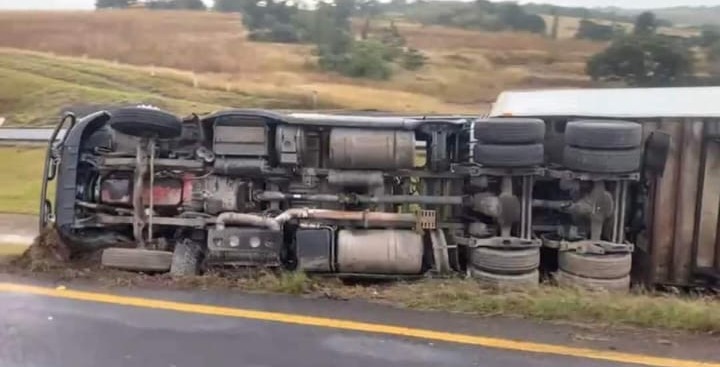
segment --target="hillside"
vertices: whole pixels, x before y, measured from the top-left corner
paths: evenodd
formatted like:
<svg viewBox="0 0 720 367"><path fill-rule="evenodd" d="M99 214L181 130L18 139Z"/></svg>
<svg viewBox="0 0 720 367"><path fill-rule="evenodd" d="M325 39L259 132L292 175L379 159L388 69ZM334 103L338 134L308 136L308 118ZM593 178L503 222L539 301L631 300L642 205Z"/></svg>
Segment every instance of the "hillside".
<svg viewBox="0 0 720 367"><path fill-rule="evenodd" d="M311 108L315 98L318 108L370 109L401 111L457 113L480 112L504 89L521 88L586 86L591 83L584 75L584 64L588 57L602 48L603 44L572 40L553 41L540 36L523 33L491 33L399 22L398 27L410 46L418 48L429 57L428 65L416 71L397 70L391 81L374 81L348 78L317 71L311 46L248 42L239 15L202 12L122 11L74 12L0 12L0 98L4 103L1 113L12 124L44 124L67 105L136 102L154 103L182 113L229 107Z"/></svg>

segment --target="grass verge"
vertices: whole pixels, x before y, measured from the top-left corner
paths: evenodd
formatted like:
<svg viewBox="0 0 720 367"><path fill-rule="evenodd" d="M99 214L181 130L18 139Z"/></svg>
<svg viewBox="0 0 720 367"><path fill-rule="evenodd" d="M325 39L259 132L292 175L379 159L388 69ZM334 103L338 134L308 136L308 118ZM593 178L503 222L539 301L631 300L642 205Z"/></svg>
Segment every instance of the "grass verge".
<svg viewBox="0 0 720 367"><path fill-rule="evenodd" d="M206 290L234 290L291 294L343 300L354 299L386 304L402 308L460 313L482 316L506 316L558 321L567 321L610 326L627 326L715 334L720 333L720 301L717 297L644 292L636 289L627 294L592 292L579 289L560 288L544 284L535 289L512 290L487 288L472 279L426 279L414 282L390 282L349 285L334 278L309 277L303 273L293 272L241 271L210 271L204 276L174 278L166 274L148 275L103 268L99 266L99 253L77 256L69 263L70 255L67 248L51 229L41 234L17 260L0 266L0 272L37 277L56 282L83 279L108 287L131 287Z"/></svg>
<svg viewBox="0 0 720 367"><path fill-rule="evenodd" d="M108 287L128 287L205 290L234 290L252 292L293 294L308 297L342 300L352 299L384 304L406 309L441 311L488 317L503 316L555 321L566 321L607 326L626 326L713 334L720 333L720 299L708 296L674 295L636 291L626 294L593 292L543 285L536 289L514 290L502 290L485 288L475 281L467 279L427 279L415 282L391 282L356 285L348 285L334 278L317 278L294 272L212 272L202 276L173 278L168 275L147 275L100 268L97 264L97 256L88 257L69 265L33 258L29 261L25 255L21 267L16 265L0 267L0 271L61 281L84 279Z"/></svg>
<svg viewBox="0 0 720 367"><path fill-rule="evenodd" d="M410 309L440 311L486 316L508 316L547 320L603 324L613 326L627 326L709 333L720 333L720 300L711 297L672 295L634 291L628 294L601 293L543 285L539 288L513 291L490 289L482 286L472 279L428 279L410 283L402 282L368 286L364 285L347 286L334 279L317 279L294 273L284 273L279 275L265 274L256 278L224 278L213 275L185 279L182 285L201 288L234 287L246 290L300 294L337 299L358 299Z"/></svg>
<svg viewBox="0 0 720 367"><path fill-rule="evenodd" d="M45 153L44 149L35 147L14 147L2 146L0 150L0 181L4 185L0 193L0 213L36 214L38 210L39 197L41 189L43 162ZM54 185L49 188L49 192L54 192Z"/></svg>

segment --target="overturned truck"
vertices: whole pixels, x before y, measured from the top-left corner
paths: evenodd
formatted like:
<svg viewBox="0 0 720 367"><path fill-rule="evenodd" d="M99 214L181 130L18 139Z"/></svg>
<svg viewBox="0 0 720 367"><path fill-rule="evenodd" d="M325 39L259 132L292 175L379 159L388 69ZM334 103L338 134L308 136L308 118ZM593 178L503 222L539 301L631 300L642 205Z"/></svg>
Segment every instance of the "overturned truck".
<svg viewBox="0 0 720 367"><path fill-rule="evenodd" d="M670 143L668 133L644 134L640 123L617 118L595 119L571 116L562 122L536 117L400 116L285 113L262 110L230 110L182 119L153 107L141 106L98 112L77 120L69 114L58 127L67 130L62 139L49 147L41 210L41 227L53 223L63 238L77 251L103 250L102 264L125 269L192 275L212 267L266 267L351 277L403 278L460 273L491 284L533 286L549 273L560 283L617 290L629 289L634 242L647 231L649 181L663 172ZM54 204L46 197L48 181L57 180Z"/></svg>

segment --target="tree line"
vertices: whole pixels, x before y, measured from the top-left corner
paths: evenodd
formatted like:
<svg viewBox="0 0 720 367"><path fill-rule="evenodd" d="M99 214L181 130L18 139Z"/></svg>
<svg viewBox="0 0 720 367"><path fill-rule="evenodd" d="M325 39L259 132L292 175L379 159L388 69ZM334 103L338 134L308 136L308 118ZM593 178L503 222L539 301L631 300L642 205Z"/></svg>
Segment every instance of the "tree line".
<svg viewBox="0 0 720 367"><path fill-rule="evenodd" d="M644 12L636 18L631 33L626 33L624 29L613 25L600 25L587 21L581 24L576 37L607 41L612 41L605 50L595 55L587 62L586 72L594 81L621 81L628 85L649 87L666 86L706 85L720 83L720 30L713 28L707 28L698 37L679 37L659 34L658 29L663 23L659 21L652 12ZM700 77L694 74L697 62L700 58L706 58L710 76Z"/></svg>
<svg viewBox="0 0 720 367"><path fill-rule="evenodd" d="M145 1L131 0L96 0L95 7L98 9L121 9L139 6L150 9L199 10L206 10L206 6L202 0L149 0Z"/></svg>
<svg viewBox="0 0 720 367"><path fill-rule="evenodd" d="M390 11L397 11L401 12L410 19L426 24L442 25L489 31L522 31L542 34L546 32L547 25L542 17L536 14L527 12L523 6L509 2L497 3L486 0L477 0L471 3L419 1L412 3L398 0L382 5Z"/></svg>
<svg viewBox="0 0 720 367"><path fill-rule="evenodd" d="M318 68L352 77L387 79L398 69L416 70L423 67L427 59L421 51L407 46L405 39L393 21L384 21L382 26L373 26L381 13L402 12L406 17L428 24L438 24L493 31L512 30L546 34L546 24L540 16L526 13L523 7L513 3L493 3L486 0L478 0L473 3L450 3L446 5L422 0L410 4L405 0L393 0L383 3L373 0L326 0L318 2L314 8L304 8L292 0L215 0L214 11L242 13L243 23L249 32L249 39L253 41L314 44ZM585 72L595 81L620 81L633 86L658 86L704 84L720 82L720 29L707 27L699 37L677 37L658 34L658 28L668 25L649 11L636 16L631 32L616 23L604 24L588 19L581 20L575 38L611 42L608 48L588 59ZM205 10L202 0L149 0L142 3L144 7L152 9L184 9ZM125 8L137 6L138 0L97 0L97 8ZM710 77L697 78L694 74L698 54L704 56L709 66ZM354 36L351 25L351 17L360 23L359 37ZM556 36L559 12L554 8L555 19L550 33Z"/></svg>

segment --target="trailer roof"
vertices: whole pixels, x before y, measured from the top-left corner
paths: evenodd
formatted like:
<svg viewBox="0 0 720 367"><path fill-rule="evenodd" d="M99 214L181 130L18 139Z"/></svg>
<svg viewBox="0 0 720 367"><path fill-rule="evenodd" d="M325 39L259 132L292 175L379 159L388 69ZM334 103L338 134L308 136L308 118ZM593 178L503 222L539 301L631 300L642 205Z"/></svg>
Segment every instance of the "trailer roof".
<svg viewBox="0 0 720 367"><path fill-rule="evenodd" d="M720 118L720 87L684 87L680 88L636 88L614 89L578 89L519 91L502 92L494 104L490 115L496 117L502 116L549 117L596 117L619 118Z"/></svg>

